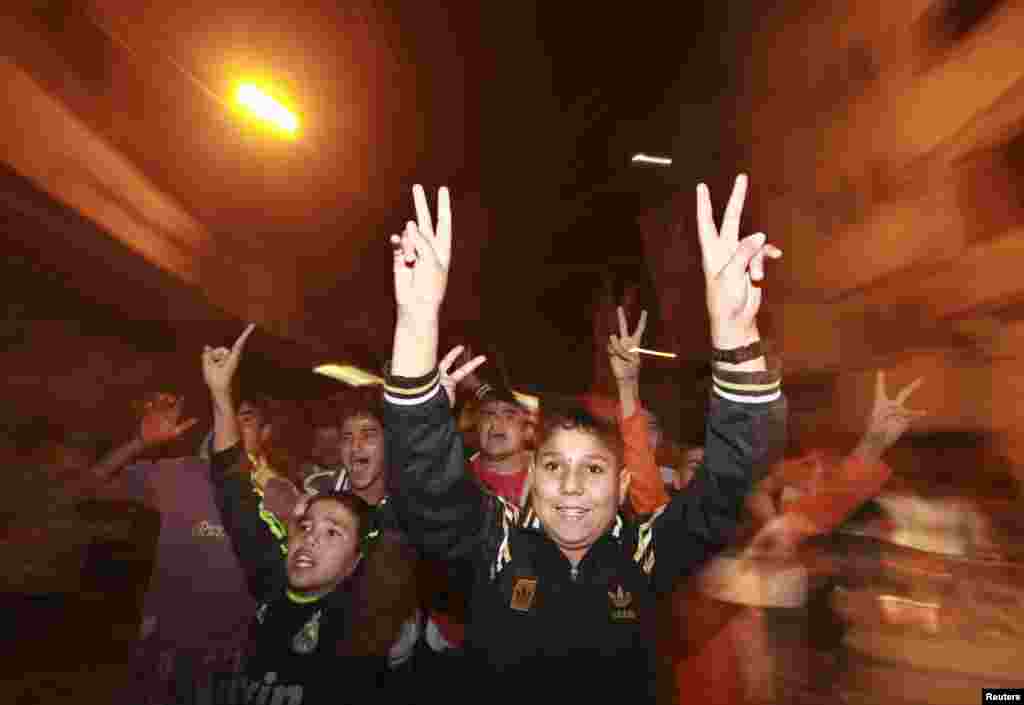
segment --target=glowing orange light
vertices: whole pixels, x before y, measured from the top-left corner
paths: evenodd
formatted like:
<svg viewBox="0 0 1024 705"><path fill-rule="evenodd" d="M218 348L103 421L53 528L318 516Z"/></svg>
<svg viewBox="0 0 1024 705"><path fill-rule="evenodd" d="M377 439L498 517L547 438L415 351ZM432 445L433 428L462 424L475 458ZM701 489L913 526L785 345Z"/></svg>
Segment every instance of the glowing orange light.
<svg viewBox="0 0 1024 705"><path fill-rule="evenodd" d="M235 96L235 104L253 116L291 137L296 135L299 125L298 117L290 110L274 98L254 84L250 83L243 83L238 86Z"/></svg>

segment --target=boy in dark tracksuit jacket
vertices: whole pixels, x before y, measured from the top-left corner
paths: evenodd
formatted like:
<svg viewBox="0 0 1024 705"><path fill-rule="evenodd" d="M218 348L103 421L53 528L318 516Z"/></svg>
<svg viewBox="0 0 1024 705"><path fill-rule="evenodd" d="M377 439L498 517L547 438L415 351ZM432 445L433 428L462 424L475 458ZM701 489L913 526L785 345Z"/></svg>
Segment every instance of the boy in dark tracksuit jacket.
<svg viewBox="0 0 1024 705"><path fill-rule="evenodd" d="M379 612L401 608L402 591L407 584L409 549L390 529L380 529L373 509L355 495L329 494L310 500L284 545L270 531L277 519L267 512L249 477L237 469L242 460L238 445L212 455L211 472L219 508L252 592L260 604L253 624L243 677L219 687L215 702L305 705L322 703L347 704L374 702L390 693L386 653L396 634L380 632L381 622L395 622Z"/></svg>
<svg viewBox="0 0 1024 705"><path fill-rule="evenodd" d="M405 470L393 476L395 505L426 552L448 560L470 558L475 567L467 638L468 674L501 688L503 684L544 684L542 702L589 693L610 701L617 696L644 703L645 678L653 690L653 636L645 627L657 594L665 594L728 541L738 521L740 503L754 481L754 467L768 449L765 443L778 438L783 406L775 393L752 395L751 401L738 403L713 394L708 422L706 461L690 486L658 512L635 523L618 516L610 529L591 547L575 568L546 534L535 511L521 515L519 508L481 490L470 476L448 402L435 373L427 380L390 379L387 395L392 458ZM427 385L427 390L413 396L403 391ZM594 423L579 416L579 424ZM759 403L758 396L773 400Z"/></svg>
<svg viewBox="0 0 1024 705"><path fill-rule="evenodd" d="M665 594L730 539L758 467L781 439L785 413L777 370L768 369L755 320L762 294L754 283L764 277L764 259L782 256L760 233L740 240L738 233L747 179L742 175L737 180L720 232L714 223L708 188L698 187L697 215L715 368L707 426L705 460L689 487L652 515L632 524L617 514L631 481L617 434L584 412L567 413L544 424L531 473L531 510L522 517L516 507L482 491L467 472L464 451L442 387L450 388L484 361L479 357L449 374L457 349L437 365L439 319L452 257L452 214L448 190L439 190L436 228L422 186L413 187L416 219L391 238L397 314L392 358L386 388L386 426L393 469L391 499L408 535L427 552L451 560L468 560L475 568L466 646L469 665L462 692L434 693L432 701L650 702L654 699L653 634L646 629L657 595Z"/></svg>

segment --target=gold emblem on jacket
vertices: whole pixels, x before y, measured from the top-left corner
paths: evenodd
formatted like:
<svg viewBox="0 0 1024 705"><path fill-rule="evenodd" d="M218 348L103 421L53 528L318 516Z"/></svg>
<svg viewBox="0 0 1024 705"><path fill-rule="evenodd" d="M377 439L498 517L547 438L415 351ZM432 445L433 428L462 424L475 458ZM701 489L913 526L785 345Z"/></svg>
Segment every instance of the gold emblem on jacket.
<svg viewBox="0 0 1024 705"><path fill-rule="evenodd" d="M631 607L632 603L632 594L624 591L620 584L615 592L607 592L611 603L611 619L614 621L634 621L638 619L637 612Z"/></svg>
<svg viewBox="0 0 1024 705"><path fill-rule="evenodd" d="M531 608L536 594L537 582L536 578L518 578L514 584L511 598L510 607L515 610L522 612L528 612Z"/></svg>

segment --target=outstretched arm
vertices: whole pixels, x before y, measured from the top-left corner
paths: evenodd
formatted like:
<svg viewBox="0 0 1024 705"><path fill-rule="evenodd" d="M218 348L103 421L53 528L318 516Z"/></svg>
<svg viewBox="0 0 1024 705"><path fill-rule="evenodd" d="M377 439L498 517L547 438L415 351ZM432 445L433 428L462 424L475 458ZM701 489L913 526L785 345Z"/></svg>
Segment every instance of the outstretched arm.
<svg viewBox="0 0 1024 705"><path fill-rule="evenodd" d="M924 380L917 379L890 399L887 394L884 373L879 371L876 377L875 397L867 429L854 450L842 461L829 482L819 491L805 496L786 507L782 514L768 523L753 540L750 549L753 555L791 555L801 542L812 536L829 532L839 525L863 503L879 493L891 476L891 470L880 458L906 431L914 419L922 417L925 413L906 408L905 403Z"/></svg>
<svg viewBox="0 0 1024 705"><path fill-rule="evenodd" d="M133 438L112 450L95 464L82 479L83 484L89 485L82 490L98 490L112 481L124 468L150 449L163 445L179 438L197 423L197 419L193 418L181 422L184 398L168 394L158 394L144 403L142 416L138 430Z"/></svg>
<svg viewBox="0 0 1024 705"><path fill-rule="evenodd" d="M258 601L266 600L282 591L287 585L285 558L286 552L284 526L276 516L267 511L250 478L249 462L239 443L215 453L211 457L210 465L211 479L215 492L215 499L226 531L245 574L250 593Z"/></svg>
<svg viewBox="0 0 1024 705"><path fill-rule="evenodd" d="M620 426L624 444L625 466L631 473L629 497L635 511L641 515L649 514L668 503L669 497L657 466L655 453L649 435L648 422L639 400L639 388L640 354L633 349L640 345L646 325L647 311L642 311L636 330L630 335L623 306L617 308L619 328L619 335L610 335L608 349L611 369L615 378L620 400L621 414Z"/></svg>
<svg viewBox="0 0 1024 705"><path fill-rule="evenodd" d="M451 251L451 210L448 191L444 187L439 191L437 226L435 230L422 186L413 188L418 223L409 222L403 234L391 237L397 314L392 362L385 388L385 422L393 471L391 476L392 502L412 537L427 553L445 558L460 558L478 549L495 536L505 514L501 502L482 491L467 471L461 437L451 413L450 401L442 389L442 380L457 376L437 366L439 312L446 288ZM478 366L484 359L478 358L468 365ZM451 354L446 357L446 365L455 359Z"/></svg>
<svg viewBox="0 0 1024 705"><path fill-rule="evenodd" d="M755 318L761 306L761 289L754 284L764 277L763 259L781 257L781 251L767 243L763 232L739 239L740 219L746 192L746 176L737 177L720 230L714 223L708 188L702 184L697 189L697 218L712 342L716 358L753 349L750 358L714 364L712 392L706 430L705 460L689 485L653 520L654 544L659 545L655 580L660 589L670 589L681 576L688 574L732 538L739 523L743 501L772 452L784 445L785 403L781 395L778 366L769 364L762 352L756 351L761 341Z"/></svg>
<svg viewBox="0 0 1024 705"><path fill-rule="evenodd" d="M246 341L256 326L250 323L230 348L221 347L217 348L204 347L202 358L204 379L210 391L214 417L214 432L213 451L218 452L234 446L241 439L236 417L232 388L232 382L238 367Z"/></svg>
<svg viewBox="0 0 1024 705"><path fill-rule="evenodd" d="M449 191L445 186L440 189L438 195L438 216L435 230L424 190L418 184L413 190L417 222L408 221L402 235L392 235L394 280L397 309L392 361L390 375L401 378L416 379L430 375L436 369L440 307L446 290L451 254L452 220Z"/></svg>
<svg viewBox="0 0 1024 705"><path fill-rule="evenodd" d="M251 323L230 348L204 348L202 359L204 378L210 391L214 409L214 439L210 465L216 500L223 521L246 577L251 594L258 600L263 600L284 589L287 581L284 551L285 527L282 522L288 519L287 512L282 519L267 509L251 478L250 465L241 443L231 388L246 340L255 328Z"/></svg>

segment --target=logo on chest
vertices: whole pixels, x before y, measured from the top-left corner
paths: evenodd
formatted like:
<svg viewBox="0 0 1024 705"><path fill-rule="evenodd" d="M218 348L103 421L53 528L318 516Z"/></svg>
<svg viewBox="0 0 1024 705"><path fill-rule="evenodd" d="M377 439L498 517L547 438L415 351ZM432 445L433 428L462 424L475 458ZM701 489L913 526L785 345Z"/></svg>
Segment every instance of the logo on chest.
<svg viewBox="0 0 1024 705"><path fill-rule="evenodd" d="M304 655L312 653L318 645L320 628L321 611L317 611L312 617L293 638L292 643L292 648L295 653Z"/></svg>
<svg viewBox="0 0 1024 705"><path fill-rule="evenodd" d="M514 584L510 604L511 609L521 612L529 612L533 605L536 594L537 584L536 578L518 578Z"/></svg>
<svg viewBox="0 0 1024 705"><path fill-rule="evenodd" d="M634 608L632 594L623 590L623 586L619 585L616 591L607 593L610 601L610 616L612 621L620 622L627 621L638 621L638 614Z"/></svg>

